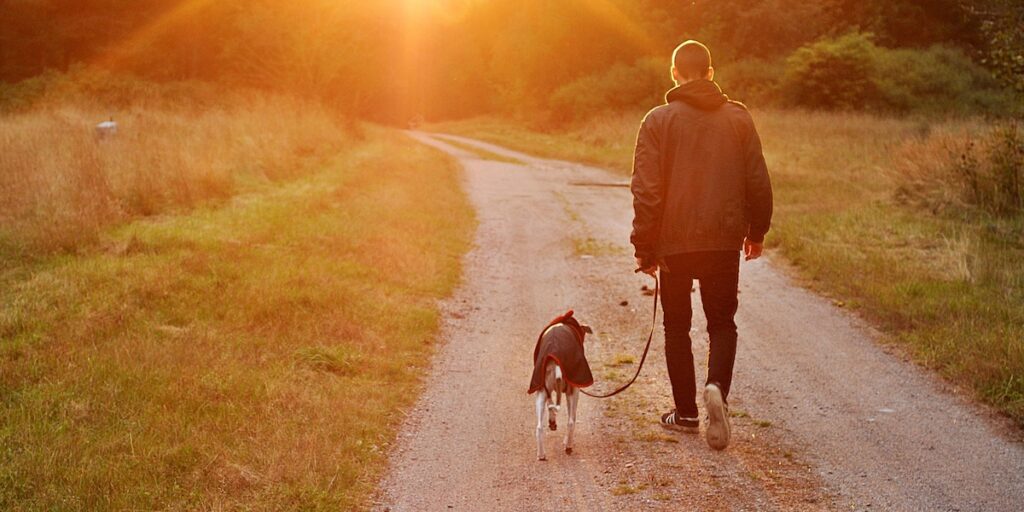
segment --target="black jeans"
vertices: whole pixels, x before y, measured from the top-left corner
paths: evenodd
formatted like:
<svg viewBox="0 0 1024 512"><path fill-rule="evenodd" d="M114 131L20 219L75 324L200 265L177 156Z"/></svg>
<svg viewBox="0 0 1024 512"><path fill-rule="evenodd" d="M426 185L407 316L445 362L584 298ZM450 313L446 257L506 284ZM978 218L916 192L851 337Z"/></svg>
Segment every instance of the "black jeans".
<svg viewBox="0 0 1024 512"><path fill-rule="evenodd" d="M677 412L682 417L697 417L695 370L690 335L692 314L691 291L694 278L700 283L700 292L710 340L707 383L718 383L725 398L729 395L737 344L737 329L734 319L738 303L739 251L709 251L670 255L663 259L668 269L661 272L661 301L664 313L665 345L667 365Z"/></svg>

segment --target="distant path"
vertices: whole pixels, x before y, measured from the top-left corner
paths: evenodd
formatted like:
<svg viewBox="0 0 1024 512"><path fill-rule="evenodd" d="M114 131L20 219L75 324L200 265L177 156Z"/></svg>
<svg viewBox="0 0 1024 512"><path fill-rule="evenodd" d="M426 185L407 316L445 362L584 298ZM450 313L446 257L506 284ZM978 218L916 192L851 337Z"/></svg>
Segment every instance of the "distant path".
<svg viewBox="0 0 1024 512"><path fill-rule="evenodd" d="M629 191L624 188L575 186L571 182L622 182L604 171L570 163L540 159L467 138L411 132L411 137L455 155L465 167L465 184L480 221L475 248L466 256L464 284L444 305L443 344L433 362L422 397L403 422L377 505L378 510L550 510L705 509L1021 510L1024 503L1024 447L1001 432L1000 423L947 391L933 375L888 353L873 341L875 334L853 316L797 286L764 260L742 265L739 323L740 341L733 395L733 411L746 413L734 420L735 443L725 452L711 452L697 435L665 435L655 424L656 414L670 405L660 332L643 377L627 394L601 402L583 397L574 456L565 456L559 448L562 431L548 435L549 462L534 461L532 400L526 394L536 333L552 317L572 306L599 334L588 345L588 355L602 390L635 367L610 367L612 354L638 354L650 299L638 292L645 279L632 274L627 242L631 218ZM443 142L447 138L520 160L524 165L487 160ZM694 318L694 345L698 362L706 358L706 335L698 298Z"/></svg>

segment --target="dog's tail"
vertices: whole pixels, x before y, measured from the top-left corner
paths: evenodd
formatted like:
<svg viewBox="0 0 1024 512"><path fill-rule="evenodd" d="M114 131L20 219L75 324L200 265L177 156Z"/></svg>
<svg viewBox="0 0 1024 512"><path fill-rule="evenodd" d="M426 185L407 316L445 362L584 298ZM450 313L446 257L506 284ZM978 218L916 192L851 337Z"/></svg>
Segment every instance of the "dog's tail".
<svg viewBox="0 0 1024 512"><path fill-rule="evenodd" d="M562 394L563 386L563 377L561 367L557 365L555 367L555 378L556 400L556 406L560 406Z"/></svg>

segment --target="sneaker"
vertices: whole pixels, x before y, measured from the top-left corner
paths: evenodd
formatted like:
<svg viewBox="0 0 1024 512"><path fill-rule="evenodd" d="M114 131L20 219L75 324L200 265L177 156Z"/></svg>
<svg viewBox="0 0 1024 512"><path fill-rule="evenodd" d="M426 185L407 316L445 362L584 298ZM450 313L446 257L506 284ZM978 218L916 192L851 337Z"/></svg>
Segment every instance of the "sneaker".
<svg viewBox="0 0 1024 512"><path fill-rule="evenodd" d="M696 432L699 426L699 420L697 417L689 418L680 417L675 410L673 410L661 416L660 424L664 427L679 430Z"/></svg>
<svg viewBox="0 0 1024 512"><path fill-rule="evenodd" d="M709 446L716 450L721 450L727 447L729 443L731 432L727 407L720 389L717 384L712 383L707 385L704 391L704 400L708 416L708 422L706 435L706 439Z"/></svg>

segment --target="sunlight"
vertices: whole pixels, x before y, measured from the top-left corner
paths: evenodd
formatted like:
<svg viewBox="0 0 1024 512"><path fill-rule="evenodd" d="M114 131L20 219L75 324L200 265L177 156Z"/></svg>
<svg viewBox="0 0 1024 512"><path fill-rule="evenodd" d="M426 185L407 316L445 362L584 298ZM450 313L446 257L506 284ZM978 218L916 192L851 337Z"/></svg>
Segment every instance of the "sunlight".
<svg viewBox="0 0 1024 512"><path fill-rule="evenodd" d="M1024 0L0 0L0 511L217 509L302 510L530 510L550 504L589 509L881 509L1019 510L1024 484L1024 335ZM691 322L717 323L690 341ZM539 494L537 481L549 469L555 477Z"/></svg>
<svg viewBox="0 0 1024 512"><path fill-rule="evenodd" d="M93 62L103 67L115 66L130 57L133 53L146 47L168 31L179 21L188 19L197 14L200 10L213 2L213 0L184 0L147 25L141 27L119 45L108 52L100 55Z"/></svg>
<svg viewBox="0 0 1024 512"><path fill-rule="evenodd" d="M655 53L665 50L651 35L625 13L614 3L610 0L585 0L584 4L593 13L606 23L608 27L626 37L638 48L650 52Z"/></svg>

